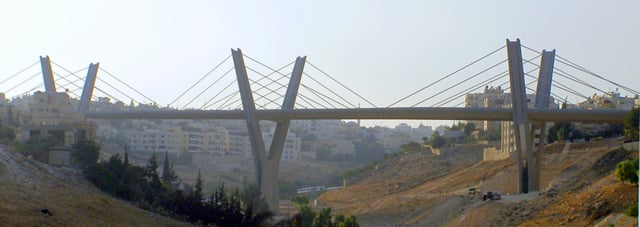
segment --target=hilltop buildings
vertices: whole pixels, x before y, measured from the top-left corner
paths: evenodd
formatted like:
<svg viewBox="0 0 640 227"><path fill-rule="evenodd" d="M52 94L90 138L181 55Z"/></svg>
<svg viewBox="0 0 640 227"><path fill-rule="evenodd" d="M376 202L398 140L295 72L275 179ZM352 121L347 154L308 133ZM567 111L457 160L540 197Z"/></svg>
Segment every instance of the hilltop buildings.
<svg viewBox="0 0 640 227"><path fill-rule="evenodd" d="M510 108L512 104L512 99L510 93L505 93L505 90L500 87L492 87L486 86L482 93L471 93L465 95L465 107L472 108ZM502 127L500 122L496 121L468 121L475 124L476 128L481 129L485 131L489 131L497 128ZM535 94L526 94L527 100L529 108L533 108L535 99ZM558 105L552 96L548 108L552 108L557 109Z"/></svg>
<svg viewBox="0 0 640 227"><path fill-rule="evenodd" d="M72 146L82 139L93 139L95 136L95 127L93 123L84 119L83 113L76 111L75 107L71 104L71 100L69 96L66 92L35 92L28 106L28 110L19 112L19 124L21 128L19 139L22 141L26 141L33 137L48 138L51 144L49 150L41 154L36 154L36 158L44 162L54 165L71 165L71 152Z"/></svg>
<svg viewBox="0 0 640 227"><path fill-rule="evenodd" d="M640 105L638 97L621 97L620 93L611 91L611 92L606 93L599 96L595 93L592 97L588 97L584 102L579 103L575 105L569 105L568 108L591 109L600 109L604 108L617 109L628 110L636 106Z"/></svg>
<svg viewBox="0 0 640 227"><path fill-rule="evenodd" d="M34 136L49 136L56 141L56 149L67 150L81 138L99 138L104 141L126 144L132 152L166 152L179 154L186 152L205 154L221 157L231 155L252 159L251 149L244 121L234 120L128 120L124 121L106 120L85 121L83 115L74 107L78 100L71 99L66 92L37 92L32 95L28 95L14 99L10 102L4 98L0 99L3 121L11 119L18 122L22 128L20 139L25 141ZM422 143L424 138L430 138L433 132L438 131L444 138L461 136L462 131L448 131L442 126L434 128L422 125L415 127L402 123L393 128L381 127L362 128L357 122L344 122L340 120L294 120L291 124L282 158L284 162L351 156L357 154L357 144L367 141L374 141L382 145L386 152L395 152L404 144L411 142ZM511 95L499 87L486 87L482 93L467 94L465 98L465 106L471 108L509 108L511 104ZM628 109L639 103L637 98L622 97L616 92L610 92L599 96L595 95L584 102L567 106L567 108L584 108L589 109L604 108ZM512 126L510 122L472 121L478 128L486 131L500 129L502 136L500 152L510 152L514 150ZM127 111L139 108L149 110L162 109L153 104L133 106L118 102L113 103L109 98L99 98L90 105L91 110L110 111ZM273 136L274 122L260 122L265 143L265 147L269 147ZM586 132L598 129L598 125L577 124ZM534 94L528 94L529 107L533 107ZM558 104L553 101L549 108L558 108Z"/></svg>

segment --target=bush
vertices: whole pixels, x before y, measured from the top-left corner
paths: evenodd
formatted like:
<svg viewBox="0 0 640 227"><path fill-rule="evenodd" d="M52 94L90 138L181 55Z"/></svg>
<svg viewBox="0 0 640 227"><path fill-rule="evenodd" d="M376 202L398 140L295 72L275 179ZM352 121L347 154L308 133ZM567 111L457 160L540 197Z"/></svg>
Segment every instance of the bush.
<svg viewBox="0 0 640 227"><path fill-rule="evenodd" d="M638 204L639 203L635 202L632 204L625 210L625 214L629 215L627 216L638 217Z"/></svg>
<svg viewBox="0 0 640 227"><path fill-rule="evenodd" d="M640 108L634 108L629 111L625 117L624 128L624 130L626 138L631 140L636 141L639 139L639 124L640 112Z"/></svg>
<svg viewBox="0 0 640 227"><path fill-rule="evenodd" d="M86 170L95 165L96 165L99 158L100 145L95 142L96 141L90 140L81 140L77 142L79 143L74 144L72 156L74 157L78 165L84 170Z"/></svg>
<svg viewBox="0 0 640 227"><path fill-rule="evenodd" d="M430 143L433 148L438 148L443 147L446 143L446 142L445 138L439 135L439 131L438 133L437 131L433 133L431 139L430 138Z"/></svg>
<svg viewBox="0 0 640 227"><path fill-rule="evenodd" d="M9 127L3 126L1 122L0 123L0 140L5 144L12 141L16 138L16 134L14 130L13 129Z"/></svg>
<svg viewBox="0 0 640 227"><path fill-rule="evenodd" d="M306 196L302 195L295 195L290 198L291 202L299 206L303 205L307 205L309 202L309 200Z"/></svg>
<svg viewBox="0 0 640 227"><path fill-rule="evenodd" d="M617 164L616 168L615 173L618 179L623 182L628 182L633 184L637 184L638 182L638 165L637 160L632 160L628 159L630 160L625 160Z"/></svg>

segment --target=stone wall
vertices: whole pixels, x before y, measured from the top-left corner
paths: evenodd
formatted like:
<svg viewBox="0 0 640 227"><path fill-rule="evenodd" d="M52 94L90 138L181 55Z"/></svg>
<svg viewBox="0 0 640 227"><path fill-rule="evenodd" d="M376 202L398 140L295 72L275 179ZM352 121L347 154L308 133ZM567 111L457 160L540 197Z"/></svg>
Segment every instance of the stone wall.
<svg viewBox="0 0 640 227"><path fill-rule="evenodd" d="M488 148L484 148L483 151L483 161L496 161L501 160L508 159L512 153L513 152L502 152L494 147L490 147Z"/></svg>

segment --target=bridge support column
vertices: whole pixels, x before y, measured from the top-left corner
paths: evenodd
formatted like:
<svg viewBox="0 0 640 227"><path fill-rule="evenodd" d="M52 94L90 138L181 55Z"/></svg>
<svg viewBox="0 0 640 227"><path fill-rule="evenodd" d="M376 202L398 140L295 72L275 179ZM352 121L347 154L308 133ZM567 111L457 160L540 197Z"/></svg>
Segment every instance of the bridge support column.
<svg viewBox="0 0 640 227"><path fill-rule="evenodd" d="M49 56L44 56L46 57L40 57L40 60L42 71L44 82L45 88L45 92L50 93L55 93L56 89L54 80L53 73Z"/></svg>
<svg viewBox="0 0 640 227"><path fill-rule="evenodd" d="M524 74L520 41L519 39L515 41L509 41L507 38L507 49L511 91L512 99L513 118L514 126L517 164L518 184L518 193L527 193L531 184L531 178L532 172L531 163L531 152L530 127L527 115L527 103L524 79ZM523 164L523 155L526 155L526 160Z"/></svg>
<svg viewBox="0 0 640 227"><path fill-rule="evenodd" d="M289 119L277 122L272 142L267 154L264 142L258 120L255 116L256 109L241 50L232 50L232 54L243 106L254 161L257 185L261 194L265 199L271 211L275 214L279 214L279 166L289 128L290 123ZM307 57L297 57L291 78L283 101L282 110L293 109L305 63Z"/></svg>
<svg viewBox="0 0 640 227"><path fill-rule="evenodd" d="M548 108L551 97L551 90L555 56L555 50L549 51L543 50L541 60L536 92L535 108L542 109ZM535 158L535 166L532 177L533 179L530 189L534 191L540 190L540 173L541 157L544 151L546 135L546 122L543 121L533 125L532 133L539 129L537 148L534 156Z"/></svg>
<svg viewBox="0 0 640 227"><path fill-rule="evenodd" d="M90 64L87 74L80 101L78 108L78 111L85 113L89 111L93 90L94 90L97 73L99 67L99 63L95 63L97 64Z"/></svg>

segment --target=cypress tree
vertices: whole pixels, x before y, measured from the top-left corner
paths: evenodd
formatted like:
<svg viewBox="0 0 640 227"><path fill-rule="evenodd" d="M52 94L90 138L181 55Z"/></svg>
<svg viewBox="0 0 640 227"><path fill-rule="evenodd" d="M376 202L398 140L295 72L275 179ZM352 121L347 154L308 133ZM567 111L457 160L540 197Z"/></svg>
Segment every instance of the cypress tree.
<svg viewBox="0 0 640 227"><path fill-rule="evenodd" d="M125 145L124 156L124 166L126 169L129 165L128 150L128 145Z"/></svg>

